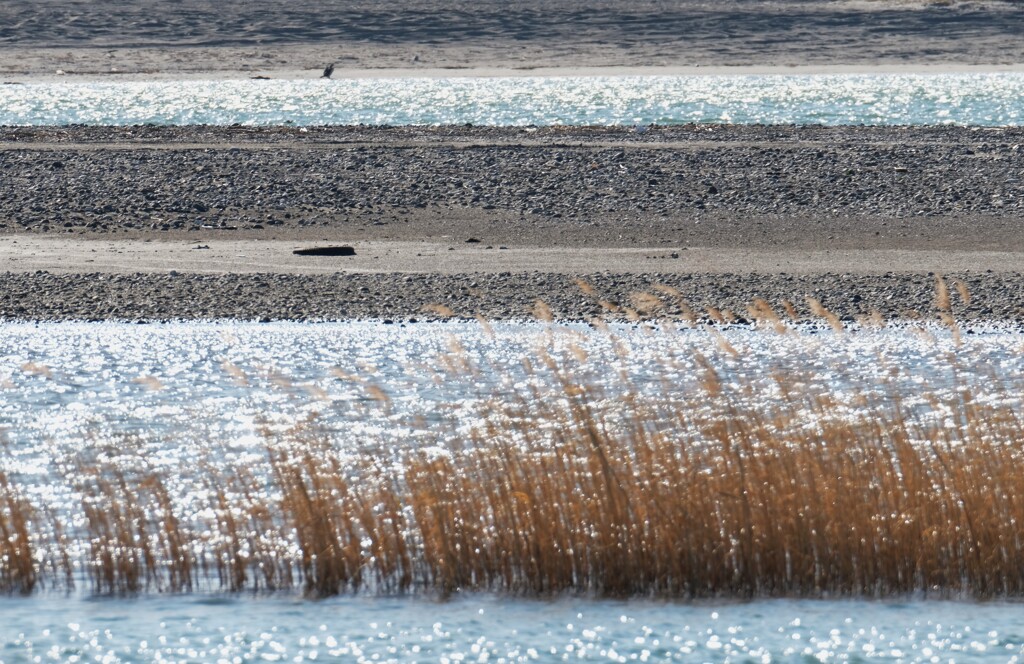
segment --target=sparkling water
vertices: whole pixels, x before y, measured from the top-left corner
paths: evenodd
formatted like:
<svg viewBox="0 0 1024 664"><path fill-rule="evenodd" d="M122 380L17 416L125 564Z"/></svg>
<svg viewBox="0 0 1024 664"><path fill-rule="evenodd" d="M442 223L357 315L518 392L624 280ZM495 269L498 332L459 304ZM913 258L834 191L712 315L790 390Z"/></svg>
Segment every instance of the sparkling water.
<svg viewBox="0 0 1024 664"><path fill-rule="evenodd" d="M823 388L839 393L846 385L860 393L887 382L911 398L924 387L935 397L956 387L952 380L994 368L1002 380L1024 374L1021 334L997 327L963 337L958 347L941 328L861 330L844 336L812 327L782 335L740 326L723 331L734 357L714 333L688 328L670 330L617 325L600 332L581 324L551 327L540 323L423 323L387 326L373 320L330 323L175 323L139 325L119 323L0 323L0 425L17 451L32 449L45 456L63 441L146 433L177 442L191 434L218 435L238 444L252 440L258 419L292 423L316 412L329 431L346 432L352 437L395 434L393 424L512 390L528 378L522 361L546 350L573 367L575 380L613 391L625 373L633 386L647 383L660 389L666 379L681 393L697 389L697 356L709 358L730 378L752 385L771 372L799 366L802 381L818 381ZM375 383L394 400L387 412L370 415L364 385ZM455 349L477 369L471 376L446 375L445 366ZM570 347L584 351L588 358L582 366L571 361ZM958 359L955 373L950 360L954 354Z"/></svg>
<svg viewBox="0 0 1024 664"><path fill-rule="evenodd" d="M994 73L670 76L600 76L415 78L48 83L0 86L0 125L129 125L150 123L164 125L352 125L434 125L465 124L501 126L548 125L636 125L693 123L869 125L936 125L1016 126L1024 120L1024 73Z"/></svg>
<svg viewBox="0 0 1024 664"><path fill-rule="evenodd" d="M592 407L613 422L619 414L617 396L633 390L654 403L668 391L678 399L701 392L701 361L710 361L748 407L766 411L778 397L776 372L790 373L807 393L828 393L854 413L867 396L882 399L893 389L927 421L948 415L929 398L946 398L965 386L975 389L975 402L1020 409L1024 393L1016 385L1024 371L1021 334L1006 329L972 330L957 345L947 329L893 328L841 334L810 327L783 335L739 326L719 334L697 329L659 329L619 325L600 332L581 324L553 327L537 323L419 323L406 326L364 321L331 323L181 323L138 325L119 323L0 323L0 470L38 479L32 490L49 501L54 465L64 460L128 450L143 454L153 468L166 471L189 494L188 479L183 473L197 458L215 466L261 459L268 432L281 432L310 419L341 449L356 452L369 441L388 449L436 443L439 430L452 435L476 421L474 408L495 397L513 400L525 394L548 394L557 399L562 390L536 359L544 352L572 371L573 381L599 389L606 398Z"/></svg>
<svg viewBox="0 0 1024 664"><path fill-rule="evenodd" d="M312 661L379 662L543 662L582 661L619 662L868 662L1017 662L1024 653L1023 607L1008 603L896 601L771 601L687 604L574 600L532 601L486 596L467 596L445 603L412 598L341 598L313 603L278 597L149 597L111 600L40 596L30 601L34 610L27 611L24 600L0 599L0 660L7 663L49 661L305 662Z"/></svg>

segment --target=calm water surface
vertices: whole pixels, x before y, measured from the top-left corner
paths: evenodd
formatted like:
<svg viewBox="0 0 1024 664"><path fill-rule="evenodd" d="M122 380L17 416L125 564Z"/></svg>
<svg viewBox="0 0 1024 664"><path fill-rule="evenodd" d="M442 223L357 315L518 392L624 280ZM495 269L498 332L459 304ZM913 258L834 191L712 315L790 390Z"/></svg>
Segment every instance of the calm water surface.
<svg viewBox="0 0 1024 664"><path fill-rule="evenodd" d="M52 83L0 86L0 125L127 125L151 123L165 125L284 125L371 124L402 125L471 124L499 126L548 125L633 125L693 123L870 125L914 125L937 124L1016 126L1024 122L1024 73L787 75L401 78L332 80L254 80Z"/></svg>
<svg viewBox="0 0 1024 664"><path fill-rule="evenodd" d="M686 604L569 600L546 602L471 596L444 603L412 598L382 599L342 598L314 603L284 598L225 598L192 596L109 600L54 597L0 600L0 662L75 661L127 662L132 661L223 662L261 661L444 662L557 662L562 661L641 662L870 662L1016 662L1024 653L1024 607L1016 604L939 601L770 601Z"/></svg>

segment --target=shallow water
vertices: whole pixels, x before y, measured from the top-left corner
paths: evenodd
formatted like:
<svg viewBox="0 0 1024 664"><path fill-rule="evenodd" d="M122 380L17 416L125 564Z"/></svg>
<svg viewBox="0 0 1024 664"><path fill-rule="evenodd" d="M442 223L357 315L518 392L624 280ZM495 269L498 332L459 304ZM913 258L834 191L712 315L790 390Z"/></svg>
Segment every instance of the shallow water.
<svg viewBox="0 0 1024 664"><path fill-rule="evenodd" d="M502 323L485 328L476 323L420 323L407 326L365 322L308 324L235 322L150 324L96 323L0 323L0 438L7 444L0 470L40 479L36 489L43 493L55 464L113 449L144 454L154 468L178 469L199 458L216 465L260 456L267 437L310 419L340 447L354 450L370 441L385 448L434 443L443 430L450 434L474 422L474 409L493 396L517 397L532 390L559 395L554 376L540 368L539 352L549 352L577 381L602 390L603 398L593 406L615 420L617 396L632 388L651 396L699 394L699 358L708 358L736 390L734 398L764 408L779 396L773 373L786 372L809 392L829 393L856 414L858 400L897 392L927 420L941 420L948 413L922 396L943 397L966 385L975 388L978 402L1019 408L1022 391L1014 390L1024 372L1024 336L1001 327L964 335L961 347L942 329L892 328L844 334L810 327L783 335L738 326L719 334L702 330L614 326L606 332L579 325L552 327L536 323Z"/></svg>
<svg viewBox="0 0 1024 664"><path fill-rule="evenodd" d="M0 125L127 125L151 123L165 125L284 125L371 124L402 125L471 124L480 125L636 125L693 123L868 125L915 125L938 124L1014 126L1024 122L1024 73L960 73L956 74L870 74L794 75L402 78L333 80L258 80L55 83L0 86Z"/></svg>
<svg viewBox="0 0 1024 664"><path fill-rule="evenodd" d="M605 661L761 662L784 661L1016 662L1024 653L1024 607L1017 604L938 601L768 601L688 604L571 600L544 602L470 595L445 603L409 598L342 598L313 603L278 597L152 597L114 600L41 596L30 600L0 599L0 661L8 663L42 661L359 661L444 662Z"/></svg>

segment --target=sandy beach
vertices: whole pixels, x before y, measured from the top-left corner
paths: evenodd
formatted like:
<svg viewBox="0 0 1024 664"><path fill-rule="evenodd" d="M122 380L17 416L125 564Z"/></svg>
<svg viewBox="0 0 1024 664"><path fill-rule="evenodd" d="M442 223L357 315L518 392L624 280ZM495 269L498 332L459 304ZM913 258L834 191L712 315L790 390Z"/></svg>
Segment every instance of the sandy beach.
<svg viewBox="0 0 1024 664"><path fill-rule="evenodd" d="M444 304L463 316L522 317L538 296L559 304L564 317L629 316L581 297L576 277L602 282L616 303L656 283L671 283L702 306L741 308L754 297L802 302L809 296L828 299L848 319L875 310L888 316L933 315L934 273L976 276L982 295L962 311L970 318L1024 319L1024 298L1014 286L1024 272L1023 132L1018 129L757 127L658 127L641 135L627 129L348 128L276 129L228 128L0 128L0 318L242 318L424 317L424 304ZM140 3L125 0L82 4L17 0L0 6L0 79L9 82L318 76L325 63L337 62L335 77L592 73L720 73L1021 70L1024 66L1024 14L1017 3L998 1L924 3L880 0L688 1L461 3L422 0L393 7L374 2ZM356 247L354 258L308 259L290 253L296 248L342 244ZM487 296L464 298L464 287Z"/></svg>

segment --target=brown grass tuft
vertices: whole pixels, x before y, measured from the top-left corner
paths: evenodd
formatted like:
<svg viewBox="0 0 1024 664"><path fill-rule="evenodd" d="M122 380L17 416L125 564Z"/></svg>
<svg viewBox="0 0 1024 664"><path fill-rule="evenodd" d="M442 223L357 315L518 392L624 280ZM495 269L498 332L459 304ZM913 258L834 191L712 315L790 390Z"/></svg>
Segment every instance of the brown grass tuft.
<svg viewBox="0 0 1024 664"><path fill-rule="evenodd" d="M537 299L534 304L532 311L534 317L538 320L545 322L550 322L554 321L554 316L552 311L548 305L544 301Z"/></svg>
<svg viewBox="0 0 1024 664"><path fill-rule="evenodd" d="M844 331L844 326L838 317L832 312L824 307L820 301L808 295L807 299L808 305L814 315L824 319L836 332L840 332Z"/></svg>
<svg viewBox="0 0 1024 664"><path fill-rule="evenodd" d="M582 279L575 279L574 282L583 294L589 297L597 297L598 294L595 288L588 282Z"/></svg>
<svg viewBox="0 0 1024 664"><path fill-rule="evenodd" d="M21 365L21 369L25 374L39 376L49 379L53 378L52 372L50 368L40 363L30 362L26 362Z"/></svg>
<svg viewBox="0 0 1024 664"><path fill-rule="evenodd" d="M432 304L428 304L421 307L421 311L433 314L443 318L448 318L453 317L457 314L451 308L445 305L437 303Z"/></svg>
<svg viewBox="0 0 1024 664"><path fill-rule="evenodd" d="M174 513L171 499L160 475L156 473L129 474L117 467L109 465L80 466L76 470L82 479L78 485L83 497L82 508L86 520L89 557L85 566L95 592L102 594L134 594L152 588L174 592L190 590L194 586L197 563L193 555L195 535L191 529L179 521Z"/></svg>
<svg viewBox="0 0 1024 664"><path fill-rule="evenodd" d="M664 309L665 303L659 298L651 293L641 292L633 292L630 297L633 306L638 313L645 316L651 316Z"/></svg>
<svg viewBox="0 0 1024 664"><path fill-rule="evenodd" d="M780 334L788 331L788 329L781 319L766 300L756 297L748 308L748 313L753 320L760 325L765 326Z"/></svg>
<svg viewBox="0 0 1024 664"><path fill-rule="evenodd" d="M951 304L949 291L945 281L941 275L935 274L935 288L936 292L935 307L941 312L951 312Z"/></svg>
<svg viewBox="0 0 1024 664"><path fill-rule="evenodd" d="M698 321L698 317L694 311L678 289L664 284L655 284L651 288L674 299L682 318L688 325L693 326L697 325Z"/></svg>

